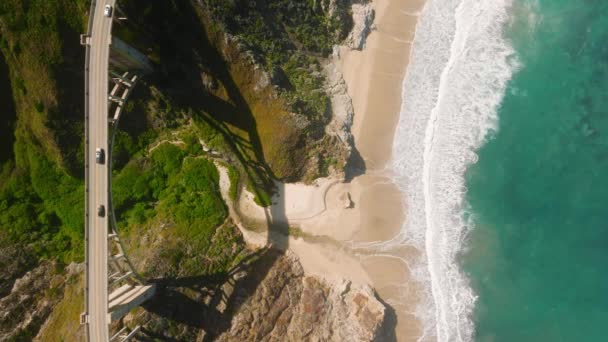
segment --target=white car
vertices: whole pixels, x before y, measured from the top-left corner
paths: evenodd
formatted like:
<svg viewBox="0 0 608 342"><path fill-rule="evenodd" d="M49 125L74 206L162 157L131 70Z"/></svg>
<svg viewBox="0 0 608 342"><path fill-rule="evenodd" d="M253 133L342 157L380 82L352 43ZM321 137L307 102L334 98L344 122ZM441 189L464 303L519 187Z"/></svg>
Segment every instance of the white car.
<svg viewBox="0 0 608 342"><path fill-rule="evenodd" d="M111 17L112 15L112 10L113 10L111 5L105 5L104 10L104 15L107 17Z"/></svg>
<svg viewBox="0 0 608 342"><path fill-rule="evenodd" d="M103 149L101 148L97 148L95 154L96 158L96 162L99 164L104 164L105 162L105 154Z"/></svg>

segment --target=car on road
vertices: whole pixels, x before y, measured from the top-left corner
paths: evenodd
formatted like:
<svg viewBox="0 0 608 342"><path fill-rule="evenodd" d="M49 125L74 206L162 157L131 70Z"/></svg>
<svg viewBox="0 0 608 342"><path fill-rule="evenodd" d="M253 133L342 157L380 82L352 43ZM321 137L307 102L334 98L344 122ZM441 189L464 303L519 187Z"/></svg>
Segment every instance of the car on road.
<svg viewBox="0 0 608 342"><path fill-rule="evenodd" d="M97 210L97 213L99 217L105 217L105 207L104 205L100 205Z"/></svg>
<svg viewBox="0 0 608 342"><path fill-rule="evenodd" d="M111 5L105 5L104 10L104 15L107 17L111 17L112 15L113 10Z"/></svg>
<svg viewBox="0 0 608 342"><path fill-rule="evenodd" d="M97 148L95 153L96 161L99 164L104 164L105 160L105 154L103 149L101 148Z"/></svg>

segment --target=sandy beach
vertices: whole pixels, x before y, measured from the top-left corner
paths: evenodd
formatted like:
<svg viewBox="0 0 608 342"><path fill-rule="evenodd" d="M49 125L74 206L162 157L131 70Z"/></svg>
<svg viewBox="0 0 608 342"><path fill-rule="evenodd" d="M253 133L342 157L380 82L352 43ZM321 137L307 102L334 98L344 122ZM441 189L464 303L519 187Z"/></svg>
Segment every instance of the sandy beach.
<svg viewBox="0 0 608 342"><path fill-rule="evenodd" d="M367 170L382 170L390 158L394 132L398 120L401 103L402 84L407 65L409 63L410 49L414 36L417 18L424 4L424 0L377 0L373 2L375 12L374 29L368 38L365 49L361 51L352 51L343 47L341 53L341 67L355 111L354 124L352 129L356 147L366 162Z"/></svg>
<svg viewBox="0 0 608 342"><path fill-rule="evenodd" d="M360 225L354 237L359 241L386 241L398 233L407 214L404 210L403 196L390 179L390 168L386 166L390 162L395 129L399 119L403 79L405 75L418 16L424 4L423 0L374 0L375 13L375 30L369 35L364 51L341 51L341 68L352 99L355 113L352 131L356 147L366 163L366 173L357 179L363 193L359 200L361 215ZM406 247L379 255L371 250L369 256L361 255L361 262L381 298L395 310L397 322L396 335L398 341L415 341L421 334L421 323L414 316L418 299L416 295L416 284L410 277L407 261L412 259L414 251Z"/></svg>
<svg viewBox="0 0 608 342"><path fill-rule="evenodd" d="M243 190L237 210L248 226L264 225L270 216L273 223L298 228L302 233L289 236L286 246L299 256L305 272L323 277L329 281L338 283L345 278L355 283L368 284L374 287L382 300L390 306L396 317L396 337L398 341L415 341L421 334L421 323L413 316L418 302L416 284L410 277L408 263L417 251L406 247L393 248L389 251L378 252L373 246L389 240L398 234L406 217L404 196L391 179L390 163L394 132L400 113L402 87L419 12L424 4L423 0L377 0L372 3L375 13L374 25L362 52L341 46L337 63L345 81L354 107L354 121L351 129L356 149L365 162L365 173L347 183L334 179L319 179L313 185L277 183L278 192L273 199L274 206L266 210L254 204L251 193ZM263 245L266 241L266 226L258 230L244 233L248 242Z"/></svg>

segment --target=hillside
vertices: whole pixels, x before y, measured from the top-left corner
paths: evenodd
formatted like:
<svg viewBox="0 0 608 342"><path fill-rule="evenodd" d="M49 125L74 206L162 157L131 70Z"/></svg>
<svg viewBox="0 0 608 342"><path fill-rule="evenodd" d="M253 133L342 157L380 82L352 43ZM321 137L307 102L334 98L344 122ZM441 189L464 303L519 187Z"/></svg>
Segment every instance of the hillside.
<svg viewBox="0 0 608 342"><path fill-rule="evenodd" d="M334 44L345 38L351 26L346 2L236 1L164 1L124 0L119 3L129 20L115 25L114 34L146 53L155 66L155 72L142 78L126 108L113 153L113 194L119 231L141 275L170 287L179 279L190 279L198 283L179 286L147 307L156 323L146 327L151 337L169 330L167 337L189 340L202 328L180 319L184 306L171 314L154 312L155 305L172 302L176 297L203 300L192 293L194 285L208 287L240 267L260 267L267 271L280 256L249 249L232 221L219 190L218 164L228 169L233 199L243 186L254 193L260 205L269 205L275 180L310 181L321 176L343 172L351 148L325 130L332 116L323 68ZM78 265L83 259L83 106L83 81L84 50L79 44L79 34L86 29L88 1L5 0L0 3L0 136L3 140L0 152L0 268L2 275L0 285L0 340L28 340L37 335L40 340L76 339L81 333L76 322L82 306L82 274ZM32 297L29 289L46 289Z"/></svg>

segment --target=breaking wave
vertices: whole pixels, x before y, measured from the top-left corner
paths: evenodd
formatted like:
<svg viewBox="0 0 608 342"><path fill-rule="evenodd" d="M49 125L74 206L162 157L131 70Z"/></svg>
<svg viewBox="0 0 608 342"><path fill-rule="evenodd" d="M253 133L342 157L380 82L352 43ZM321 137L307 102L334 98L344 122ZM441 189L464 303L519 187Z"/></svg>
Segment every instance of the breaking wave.
<svg viewBox="0 0 608 342"><path fill-rule="evenodd" d="M510 0L428 0L419 19L407 73L403 83L403 101L394 143L392 167L398 184L406 195L407 218L400 234L392 240L379 244L376 248L387 249L405 244L412 245L421 251L421 258L409 265L414 277L424 285L423 300L416 313L423 323L425 331L419 340L468 341L473 338L474 328L471 316L476 296L459 268L457 257L462 248L466 234L471 227L464 214L466 189L464 175L468 165L476 162L476 151L484 142L488 133L497 128L497 111L504 95L507 84L517 67L514 50L502 34L509 21Z"/></svg>

